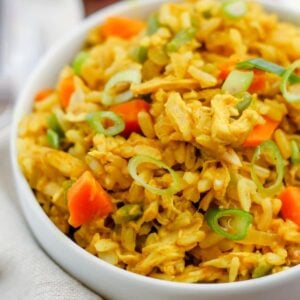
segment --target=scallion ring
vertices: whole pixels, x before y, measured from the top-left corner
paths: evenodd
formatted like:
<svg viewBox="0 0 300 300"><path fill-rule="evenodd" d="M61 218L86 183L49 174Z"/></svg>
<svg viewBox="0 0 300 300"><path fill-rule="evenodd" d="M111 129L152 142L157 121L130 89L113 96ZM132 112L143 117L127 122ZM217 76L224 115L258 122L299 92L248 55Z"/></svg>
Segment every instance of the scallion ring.
<svg viewBox="0 0 300 300"><path fill-rule="evenodd" d="M255 183L259 191L265 196L272 196L279 192L281 188L284 175L284 160L282 156L280 151L274 141L268 140L258 146L255 150L252 158L251 165L251 175L252 179ZM257 175L255 166L256 162L261 156L265 151L275 164L276 171L277 175L276 179L273 184L265 188L260 181Z"/></svg>
<svg viewBox="0 0 300 300"><path fill-rule="evenodd" d="M167 44L166 48L167 52L176 52L182 46L189 42L196 36L197 30L196 28L191 27L189 28L183 29L177 32L176 34L171 41Z"/></svg>
<svg viewBox="0 0 300 300"><path fill-rule="evenodd" d="M101 112L97 112L89 113L86 118L86 119L88 123L97 133L101 133L107 136L114 136L122 132L125 128L125 124L123 120L120 116L113 112L109 111L99 111ZM103 124L105 120L109 120L113 122L113 125L106 128Z"/></svg>
<svg viewBox="0 0 300 300"><path fill-rule="evenodd" d="M158 16L156 14L152 14L149 18L148 20L147 29L147 35L151 35L157 32L160 27L159 21L158 20Z"/></svg>
<svg viewBox="0 0 300 300"><path fill-rule="evenodd" d="M252 277L253 279L258 278L265 276L270 273L272 269L272 265L271 265L268 263L263 259L261 259L253 270L252 273Z"/></svg>
<svg viewBox="0 0 300 300"><path fill-rule="evenodd" d="M224 0L222 4L222 10L227 17L234 19L238 19L244 16L247 12L247 5L246 1L242 0Z"/></svg>
<svg viewBox="0 0 300 300"><path fill-rule="evenodd" d="M290 144L291 144L291 161L292 165L296 165L300 164L300 152L298 143L294 140L292 140Z"/></svg>
<svg viewBox="0 0 300 300"><path fill-rule="evenodd" d="M48 143L51 147L55 149L59 149L60 145L60 138L57 132L51 129L48 129L47 132L47 139Z"/></svg>
<svg viewBox="0 0 300 300"><path fill-rule="evenodd" d="M111 77L109 81L106 83L102 97L102 104L108 106L115 104L121 103L125 102L129 100L133 97L133 93L127 87L124 91L118 92L113 92L113 89L119 84L127 84L130 86L132 83L137 84L141 83L142 78L140 70L132 69L130 70L126 70L118 73Z"/></svg>
<svg viewBox="0 0 300 300"><path fill-rule="evenodd" d="M138 155L130 159L129 163L128 164L128 170L132 178L138 183L146 189L153 193L160 195L172 195L176 193L180 190L180 180L176 172L171 168L161 161L160 161L149 156L142 155ZM137 168L142 164L143 164L146 163L152 164L160 168L167 170L170 174L172 178L172 182L169 186L168 188L161 188L155 187L151 185L146 182L139 176Z"/></svg>
<svg viewBox="0 0 300 300"><path fill-rule="evenodd" d="M244 110L245 110L250 106L252 102L252 98L251 94L250 94L247 92L245 92L243 96L243 99L235 105L235 108L238 110L239 114L242 114Z"/></svg>
<svg viewBox="0 0 300 300"><path fill-rule="evenodd" d="M64 137L64 132L58 121L57 117L53 112L49 117L47 121L48 128L51 129L56 132L59 136L60 137Z"/></svg>
<svg viewBox="0 0 300 300"><path fill-rule="evenodd" d="M140 47L133 49L132 54L132 58L136 61L142 64L143 63L144 63L147 58L148 52L148 48L144 46L140 46Z"/></svg>
<svg viewBox="0 0 300 300"><path fill-rule="evenodd" d="M223 84L222 89L223 92L227 92L233 95L235 95L241 93L246 92L250 86L253 80L254 75L253 71L244 71L234 70L230 72L230 73Z"/></svg>
<svg viewBox="0 0 300 300"><path fill-rule="evenodd" d="M280 89L284 98L289 102L291 103L298 102L300 101L300 93L292 93L288 91L288 84L290 76L292 75L295 70L296 69L300 67L300 60L297 60L290 65L284 73L282 77L281 86L280 84Z"/></svg>
<svg viewBox="0 0 300 300"><path fill-rule="evenodd" d="M89 56L88 52L82 51L78 53L78 54L75 58L72 64L72 67L76 75L80 75L81 74L81 70L83 65L86 61Z"/></svg>
<svg viewBox="0 0 300 300"><path fill-rule="evenodd" d="M223 209L211 208L206 212L205 218L209 227L216 233L228 239L233 240L243 240L247 235L249 227L253 220L253 216L249 213L243 210L234 208L228 209ZM226 218L228 225L226 228L220 224L222 218Z"/></svg>

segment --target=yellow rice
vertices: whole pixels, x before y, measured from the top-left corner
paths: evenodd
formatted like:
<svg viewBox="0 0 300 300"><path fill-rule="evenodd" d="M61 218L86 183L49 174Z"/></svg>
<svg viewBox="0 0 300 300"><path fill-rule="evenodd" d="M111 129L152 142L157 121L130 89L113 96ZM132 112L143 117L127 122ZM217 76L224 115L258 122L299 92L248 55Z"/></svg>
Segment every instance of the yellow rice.
<svg viewBox="0 0 300 300"><path fill-rule="evenodd" d="M162 5L157 12L160 23L164 26L151 36L143 34L128 40L112 37L104 40L99 33L99 27L92 29L86 39L85 50L89 52L89 57L82 67L81 76L76 76L76 89L66 110L61 109L57 89L43 101L35 102L32 113L24 117L20 124L18 143L20 165L42 208L61 231L73 238L76 243L99 258L126 270L161 279L184 282L230 282L252 278L255 268L268 263L270 273L278 272L300 263L300 233L296 224L280 216L281 201L276 197L264 197L258 192L250 174L250 164L254 149L246 149L241 146L254 126L263 122L262 114L282 123L272 136L281 151L286 166L285 185L299 185L300 166L291 166L289 159L291 155L289 143L292 138L300 141L298 134L300 106L287 104L279 90L280 79L270 76L267 87L263 94L255 95L255 104L245 110L240 118L232 119L232 108L238 101L236 97L221 93L218 66L228 60L242 61L252 57L260 57L286 67L300 56L300 29L288 23L280 22L274 14L267 13L257 4L249 2L246 16L237 20L228 19L222 14L219 1L209 0L197 0ZM138 122L143 134L132 133L127 139L121 136L109 137L94 132L85 121L86 113L105 110L101 102L101 91L109 78L120 71L133 68L142 71L143 83L130 86L137 98L146 94L151 96L151 111L138 114ZM109 192L115 207L113 215L106 218L97 218L75 230L68 223L69 214L66 197L66 186L70 180L75 180L88 168L103 188ZM132 179L128 171L128 159L140 154L154 157L175 169L181 181L180 194L160 196L145 189ZM239 208L252 213L254 220L245 239L238 241L229 240L212 231L204 219L205 213L212 204L222 208ZM54 112L65 132L65 151L50 148L46 139L47 117ZM169 55L164 52L164 47L179 30L190 27L196 19L198 28L197 35L177 51ZM117 208L124 204L138 204L143 208L143 214L139 219L114 226L111 221ZM158 186L170 183L171 177L166 175L161 178L154 177L154 171L146 166L139 173L148 182ZM140 64L132 59L130 53L138 46L148 46L148 59ZM274 177L274 171L258 165L255 170L262 181ZM57 84L75 71L67 65L61 72ZM211 16L205 16L208 10Z"/></svg>

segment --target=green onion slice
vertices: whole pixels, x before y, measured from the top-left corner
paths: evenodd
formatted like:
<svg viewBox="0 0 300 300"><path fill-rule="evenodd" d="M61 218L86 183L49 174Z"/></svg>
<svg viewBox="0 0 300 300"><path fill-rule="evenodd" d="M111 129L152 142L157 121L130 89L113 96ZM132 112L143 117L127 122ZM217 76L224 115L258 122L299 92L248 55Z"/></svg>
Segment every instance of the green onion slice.
<svg viewBox="0 0 300 300"><path fill-rule="evenodd" d="M281 188L284 175L284 160L275 142L268 140L259 145L255 150L252 158L251 165L251 175L252 179L255 183L259 191L265 196L272 196L279 192ZM263 153L267 153L272 160L275 164L276 171L277 177L273 184L265 188L260 181L257 175L256 176L255 165L256 161L260 158Z"/></svg>
<svg viewBox="0 0 300 300"><path fill-rule="evenodd" d="M122 118L118 115L113 112L109 111L100 111L102 112L97 112L89 113L86 118L87 121L91 128L93 128L97 133L101 133L107 136L114 136L122 132L125 128L125 124ZM106 128L103 124L103 123L108 120L113 121L113 125Z"/></svg>
<svg viewBox="0 0 300 300"><path fill-rule="evenodd" d="M235 105L235 108L238 110L239 114L243 114L241 113L248 108L251 104L252 102L252 98L251 94L250 94L247 92L245 92L243 96L243 99Z"/></svg>
<svg viewBox="0 0 300 300"><path fill-rule="evenodd" d="M113 218L115 224L122 224L130 221L135 220L141 217L143 213L141 206L137 204L126 204L120 208L114 213Z"/></svg>
<svg viewBox="0 0 300 300"><path fill-rule="evenodd" d="M50 146L55 149L59 149L60 145L60 138L57 132L51 129L48 129L47 132L47 139Z"/></svg>
<svg viewBox="0 0 300 300"><path fill-rule="evenodd" d="M250 86L253 80L254 75L253 71L244 71L234 70L230 72L225 81L223 84L222 89L223 92L227 92L233 95L235 95L241 93L246 92Z"/></svg>
<svg viewBox="0 0 300 300"><path fill-rule="evenodd" d="M72 64L72 67L76 75L80 75L81 73L81 69L83 65L89 56L88 52L82 51L78 53L74 60Z"/></svg>
<svg viewBox="0 0 300 300"><path fill-rule="evenodd" d="M242 0L224 0L222 4L222 10L227 17L234 19L238 19L244 16L247 12L247 5L246 1Z"/></svg>
<svg viewBox="0 0 300 300"><path fill-rule="evenodd" d="M151 35L157 32L157 31L160 27L160 26L157 15L156 14L152 14L149 18L148 20L147 29L147 35Z"/></svg>
<svg viewBox="0 0 300 300"><path fill-rule="evenodd" d="M133 97L133 93L127 88L123 91L119 93L114 93L113 90L118 84L127 84L131 85L133 83L137 84L141 83L142 78L140 70L132 69L120 72L111 77L109 81L106 84L104 88L104 92L102 96L102 101L103 105L109 106L111 105L125 102L129 100Z"/></svg>
<svg viewBox="0 0 300 300"><path fill-rule="evenodd" d="M147 58L148 52L148 48L143 46L141 46L139 47L134 49L132 53L132 56L134 60L142 64L143 63L144 63Z"/></svg>
<svg viewBox="0 0 300 300"><path fill-rule="evenodd" d="M177 51L180 47L191 41L196 35L197 31L197 29L190 27L191 28L184 29L179 31L167 45L167 48L166 48L168 52L173 52Z"/></svg>
<svg viewBox="0 0 300 300"><path fill-rule="evenodd" d="M290 144L291 144L291 163L294 165L296 165L300 163L300 152L298 143L294 140L292 140Z"/></svg>
<svg viewBox="0 0 300 300"><path fill-rule="evenodd" d="M243 240L247 235L249 227L253 220L253 216L249 213L243 210L231 208L232 209L221 209L213 208L208 210L205 216L207 223L212 230L216 233L228 239L233 240ZM227 227L223 227L220 223L222 218L226 218Z"/></svg>
<svg viewBox="0 0 300 300"><path fill-rule="evenodd" d="M163 162L148 156L143 155L139 155L130 159L129 163L128 164L128 168L129 172L133 179L141 185L146 189L153 193L160 195L172 195L176 193L180 190L180 180L177 174L173 169L169 167L164 163ZM164 188L164 189L156 187L153 186L145 182L138 174L137 168L142 164L144 164L145 163L149 163L154 165L160 168L165 169L169 172L172 178L172 182L168 188Z"/></svg>
<svg viewBox="0 0 300 300"><path fill-rule="evenodd" d="M236 67L240 69L257 69L271 73L272 73L282 77L285 72L287 70L283 67L274 63L267 61L261 58L254 58L236 64ZM289 79L290 83L299 83L300 81L300 77L293 73L293 74L290 75Z"/></svg>
<svg viewBox="0 0 300 300"><path fill-rule="evenodd" d="M257 266L253 269L252 276L253 279L262 277L267 275L271 272L272 268L272 265L268 264L265 260L262 260L258 262Z"/></svg>
<svg viewBox="0 0 300 300"><path fill-rule="evenodd" d="M294 70L300 67L300 59L291 64L284 73L282 77L281 86L280 84L280 89L284 98L289 102L291 103L300 101L300 93L292 93L288 91L288 84L290 76L293 74Z"/></svg>
<svg viewBox="0 0 300 300"><path fill-rule="evenodd" d="M48 128L51 129L56 132L59 136L60 137L64 137L64 132L58 121L57 117L56 116L53 112L49 117L47 121Z"/></svg>

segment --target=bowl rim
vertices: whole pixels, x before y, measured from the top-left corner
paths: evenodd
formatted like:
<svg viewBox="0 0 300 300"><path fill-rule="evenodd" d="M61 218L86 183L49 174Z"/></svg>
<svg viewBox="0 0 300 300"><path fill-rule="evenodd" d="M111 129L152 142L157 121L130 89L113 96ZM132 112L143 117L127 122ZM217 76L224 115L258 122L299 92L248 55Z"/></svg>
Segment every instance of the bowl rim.
<svg viewBox="0 0 300 300"><path fill-rule="evenodd" d="M170 281L158 279L134 273L110 264L91 254L77 244L59 230L42 209L24 176L18 164L17 148L18 124L26 109L30 102L32 106L32 99L33 87L39 75L44 73L44 70L49 61L53 60L53 57L64 52L64 48L78 37L100 22L112 12L122 14L123 10L127 12L129 5L131 9L136 9L142 5L156 6L162 3L168 2L168 0L153 0L146 3L141 1L129 2L125 1L111 5L95 13L86 19L80 24L67 36L54 45L43 57L29 78L18 98L13 114L13 119L10 136L10 160L15 178L21 185L22 190L26 193L25 198L18 197L24 214L24 205L25 201L27 209L31 209L34 213L45 226L46 230L52 234L63 246L68 248L77 256L85 262L89 262L97 265L105 271L109 272L113 272L115 276L127 277L128 280L136 281L155 287L164 287L167 289L177 289L189 291L215 293L233 291L240 292L254 288L258 290L277 285L281 285L296 277L300 278L300 265L294 266L289 269L273 274L259 278L242 281L221 283L187 283ZM271 3L266 0L256 0L263 5L275 11L281 5L277 3ZM292 16L295 12L288 8L283 8L284 13ZM47 249L43 248L46 253L48 253ZM34 231L30 224L30 230ZM53 257L54 262L58 262ZM27 224L29 224L28 220L26 219Z"/></svg>

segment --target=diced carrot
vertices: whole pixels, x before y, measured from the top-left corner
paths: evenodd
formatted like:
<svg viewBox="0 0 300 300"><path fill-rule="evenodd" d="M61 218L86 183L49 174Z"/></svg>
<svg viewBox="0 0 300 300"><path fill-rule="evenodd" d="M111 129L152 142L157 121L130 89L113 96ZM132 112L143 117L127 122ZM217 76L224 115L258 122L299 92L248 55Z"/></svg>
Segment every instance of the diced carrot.
<svg viewBox="0 0 300 300"><path fill-rule="evenodd" d="M278 126L279 122L273 120L265 116L264 115L265 122L264 124L256 125L250 133L246 140L243 144L244 147L255 147L262 143L262 142L267 140L270 139L274 131Z"/></svg>
<svg viewBox="0 0 300 300"><path fill-rule="evenodd" d="M116 105L110 108L110 110L121 116L125 123L125 128L121 135L128 136L133 132L135 132L140 133L141 131L138 121L138 116L139 112L144 111L149 111L150 109L150 104L143 100L140 99L134 100L128 102Z"/></svg>
<svg viewBox="0 0 300 300"><path fill-rule="evenodd" d="M117 16L113 16L106 19L101 28L101 32L104 38L107 38L111 36L115 36L120 37L126 39L128 39L138 34L145 27L145 23L139 20L126 18L124 17Z"/></svg>
<svg viewBox="0 0 300 300"><path fill-rule="evenodd" d="M61 106L65 109L69 105L70 99L75 89L74 80L73 76L71 76L63 78L59 84L58 89Z"/></svg>
<svg viewBox="0 0 300 300"><path fill-rule="evenodd" d="M254 75L252 83L248 90L251 93L255 93L264 91L266 87L266 76L267 76L265 72L263 71L254 69Z"/></svg>
<svg viewBox="0 0 300 300"><path fill-rule="evenodd" d="M71 187L67 193L68 205L70 216L68 223L74 227L78 227L98 217L104 217L111 213L113 209L112 201L110 197L96 180L93 176L90 171L85 171Z"/></svg>
<svg viewBox="0 0 300 300"><path fill-rule="evenodd" d="M279 199L280 199L282 203L281 212L282 216L286 219L288 219L300 226L300 187L290 186L289 186L279 195Z"/></svg>
<svg viewBox="0 0 300 300"><path fill-rule="evenodd" d="M35 96L34 100L37 102L44 100L46 98L51 95L54 91L54 90L50 88L45 88L47 89L40 90Z"/></svg>
<svg viewBox="0 0 300 300"><path fill-rule="evenodd" d="M231 71L235 68L235 64L236 64L238 60L235 58L230 58L227 61L218 65L218 68L220 72L218 78L223 81L225 80Z"/></svg>

